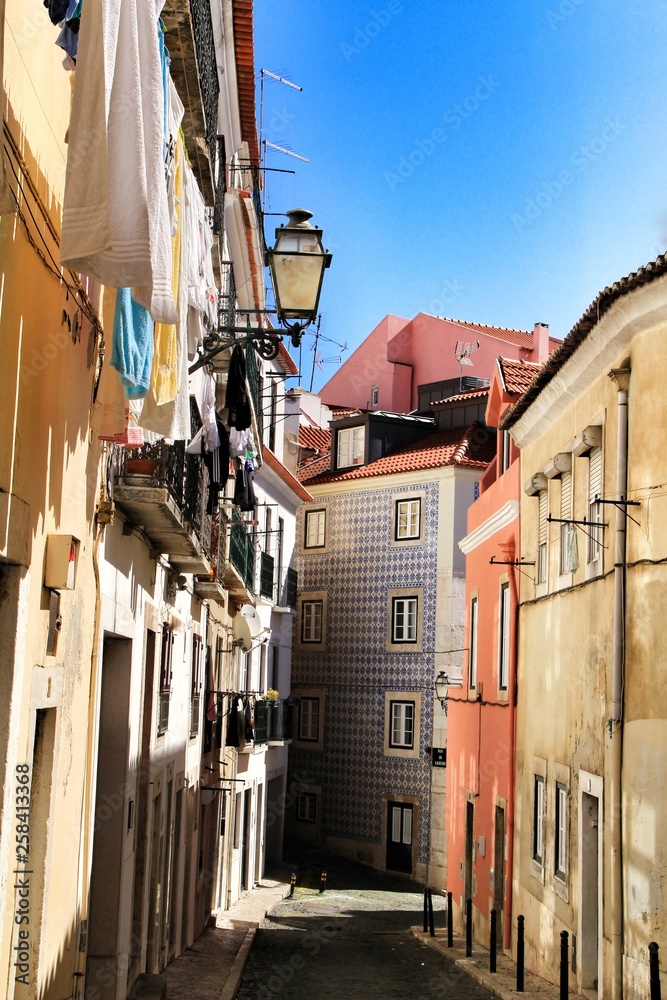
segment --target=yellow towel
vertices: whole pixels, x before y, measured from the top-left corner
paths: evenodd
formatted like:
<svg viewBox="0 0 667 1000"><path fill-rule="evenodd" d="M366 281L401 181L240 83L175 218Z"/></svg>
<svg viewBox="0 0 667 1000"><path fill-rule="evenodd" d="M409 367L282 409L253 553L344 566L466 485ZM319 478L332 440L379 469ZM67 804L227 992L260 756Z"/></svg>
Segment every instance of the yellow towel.
<svg viewBox="0 0 667 1000"><path fill-rule="evenodd" d="M152 373L152 388L155 399L158 405L170 402L177 397L178 389L178 326L156 323L154 334L154 355ZM172 286L174 302L178 305L179 293L180 260L182 236L183 167L184 151L182 138L179 133L175 151L175 171L174 178L176 202L176 233L172 238Z"/></svg>

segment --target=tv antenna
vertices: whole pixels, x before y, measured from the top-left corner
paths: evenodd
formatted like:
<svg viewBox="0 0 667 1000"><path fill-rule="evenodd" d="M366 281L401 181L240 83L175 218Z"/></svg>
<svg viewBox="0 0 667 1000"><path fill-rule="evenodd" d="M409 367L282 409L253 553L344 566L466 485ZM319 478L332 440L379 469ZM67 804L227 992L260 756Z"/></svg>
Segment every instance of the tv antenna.
<svg viewBox="0 0 667 1000"><path fill-rule="evenodd" d="M470 359L470 355L480 347L480 343L477 339L475 342L469 342L457 341L455 349L455 358L459 361L460 373L459 392L462 392L462 366L473 366L473 363Z"/></svg>
<svg viewBox="0 0 667 1000"><path fill-rule="evenodd" d="M263 138L264 81L265 77L296 90L302 93L302 87L296 84L285 77L274 73L266 69L262 68L260 71L260 99L259 132L261 151L261 161L260 165L262 173L266 173L266 159L267 147L284 154L295 158L304 162L310 162L307 158L296 153L285 145L278 145ZM264 193L267 187L264 186Z"/></svg>

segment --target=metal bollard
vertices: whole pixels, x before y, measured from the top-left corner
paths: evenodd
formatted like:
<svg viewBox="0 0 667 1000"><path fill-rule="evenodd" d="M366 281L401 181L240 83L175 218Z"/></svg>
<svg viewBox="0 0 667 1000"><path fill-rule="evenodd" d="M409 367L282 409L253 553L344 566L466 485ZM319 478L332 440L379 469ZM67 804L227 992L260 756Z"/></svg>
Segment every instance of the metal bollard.
<svg viewBox="0 0 667 1000"><path fill-rule="evenodd" d="M496 973L497 932L497 914L495 909L491 909L490 914L490 963L489 967L491 973Z"/></svg>
<svg viewBox="0 0 667 1000"><path fill-rule="evenodd" d="M568 965L569 933L563 930L560 935L561 944L560 963L560 1000L567 1000L568 996L568 984L569 970Z"/></svg>
<svg viewBox="0 0 667 1000"><path fill-rule="evenodd" d="M319 888L319 893L324 893L326 887L327 875L326 869L321 872L320 890Z"/></svg>
<svg viewBox="0 0 667 1000"><path fill-rule="evenodd" d="M649 951L650 983L650 1000L661 1000L661 989L659 959L659 945L655 942L651 942L648 947Z"/></svg>
<svg viewBox="0 0 667 1000"><path fill-rule="evenodd" d="M297 879L297 875L293 872L290 878L290 887L289 898L292 898L294 894L294 891Z"/></svg>
<svg viewBox="0 0 667 1000"><path fill-rule="evenodd" d="M426 933L428 928L428 888L424 888L423 905L423 932Z"/></svg>
<svg viewBox="0 0 667 1000"><path fill-rule="evenodd" d="M518 930L517 937L517 973L516 992L524 992L524 915L519 915L517 919L517 926Z"/></svg>
<svg viewBox="0 0 667 1000"><path fill-rule="evenodd" d="M448 891L447 896L447 945L449 948L453 947L453 914L452 893Z"/></svg>
<svg viewBox="0 0 667 1000"><path fill-rule="evenodd" d="M431 937L435 937L434 922L434 914L432 896L432 892L429 888L428 893L428 909L429 931Z"/></svg>
<svg viewBox="0 0 667 1000"><path fill-rule="evenodd" d="M472 956L472 901L469 897L466 901L466 957Z"/></svg>

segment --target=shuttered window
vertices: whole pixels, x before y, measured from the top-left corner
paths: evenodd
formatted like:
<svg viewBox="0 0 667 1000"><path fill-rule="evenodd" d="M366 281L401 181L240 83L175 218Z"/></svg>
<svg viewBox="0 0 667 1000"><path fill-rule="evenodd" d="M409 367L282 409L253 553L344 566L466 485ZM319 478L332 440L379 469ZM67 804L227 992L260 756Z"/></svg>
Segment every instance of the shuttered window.
<svg viewBox="0 0 667 1000"><path fill-rule="evenodd" d="M577 542L576 528L573 524L561 523L560 528L560 573L562 574L574 572L578 567ZM570 520L573 518L573 485L572 472L562 472L561 479L560 519Z"/></svg>
<svg viewBox="0 0 667 1000"><path fill-rule="evenodd" d="M589 455L589 490L588 519L594 525L601 521L601 505L595 500L596 496L601 496L603 491L602 474L602 447L592 448ZM601 554L602 527L591 527L588 544L588 563L598 560Z"/></svg>
<svg viewBox="0 0 667 1000"><path fill-rule="evenodd" d="M548 512L548 490L540 490L538 497L539 508L538 513L538 573L537 582L542 583L546 582L547 576L547 556L548 524L547 520Z"/></svg>

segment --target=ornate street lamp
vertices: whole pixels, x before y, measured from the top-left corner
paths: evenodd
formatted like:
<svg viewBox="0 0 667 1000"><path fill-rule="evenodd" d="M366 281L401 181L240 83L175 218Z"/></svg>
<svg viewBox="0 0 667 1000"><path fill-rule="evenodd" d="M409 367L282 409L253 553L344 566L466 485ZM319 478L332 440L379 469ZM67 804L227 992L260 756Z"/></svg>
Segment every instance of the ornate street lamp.
<svg viewBox="0 0 667 1000"><path fill-rule="evenodd" d="M448 676L444 670L441 670L435 680L435 690L436 698L440 701L442 709L447 713L447 700L448 690L450 683Z"/></svg>
<svg viewBox="0 0 667 1000"><path fill-rule="evenodd" d="M247 316L246 326L220 326L217 331L205 339L204 352L189 369L190 373L212 362L219 353L229 347L250 342L264 359L270 360L278 356L280 337L289 334L293 346L299 347L303 332L317 317L323 274L331 263L332 255L324 249L321 230L312 226L309 221L313 214L303 209L294 209L287 212L289 222L276 230L276 242L274 247L266 250L265 261L270 271L276 305L275 310L243 309ZM277 315L284 329L270 330L250 327L250 316L261 314Z"/></svg>
<svg viewBox="0 0 667 1000"><path fill-rule="evenodd" d="M324 270L330 266L332 255L323 249L322 230L312 226L309 221L313 214L300 208L287 211L289 222L276 230L276 242L273 249L267 250L266 259L271 275L278 319L290 332L293 345L298 347L304 330L317 316L320 295Z"/></svg>

